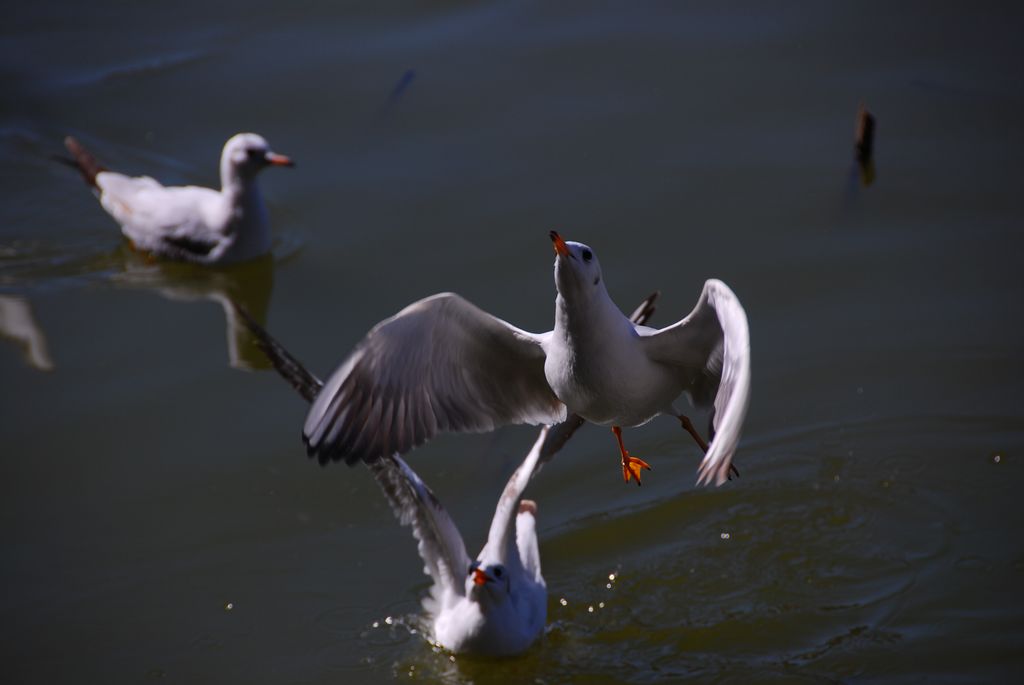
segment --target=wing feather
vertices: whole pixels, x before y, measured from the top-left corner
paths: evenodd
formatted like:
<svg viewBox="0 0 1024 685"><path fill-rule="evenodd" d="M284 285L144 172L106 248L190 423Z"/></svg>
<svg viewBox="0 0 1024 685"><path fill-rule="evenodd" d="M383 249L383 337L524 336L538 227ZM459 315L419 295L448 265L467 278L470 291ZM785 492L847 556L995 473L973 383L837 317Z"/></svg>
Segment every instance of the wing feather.
<svg viewBox="0 0 1024 685"><path fill-rule="evenodd" d="M446 293L420 300L373 328L350 356L330 378L308 414L303 433L308 452L322 463L344 459L347 463L370 462L392 453L405 453L442 431L483 432L511 423L548 424L564 420L567 412L548 385L544 373L543 337L528 333L484 312L457 295ZM417 418L408 421L395 415L404 400L402 412Z"/></svg>
<svg viewBox="0 0 1024 685"><path fill-rule="evenodd" d="M370 470L401 524L411 526L418 545L418 551L424 562L424 569L442 590L448 590L457 595L464 595L464 573L470 564L461 535L447 512L434 494L408 465L397 456L389 455L369 465ZM278 372L308 401L314 401L324 384L311 373L237 303L232 304ZM399 403L398 415L403 412Z"/></svg>
<svg viewBox="0 0 1024 685"><path fill-rule="evenodd" d="M398 455L389 455L368 465L373 475L401 524L410 526L418 543L418 552L424 563L424 571L433 578L437 586L458 596L465 595L464 577L470 563L461 534L447 512L434 494L412 469Z"/></svg>
<svg viewBox="0 0 1024 685"><path fill-rule="evenodd" d="M750 354L749 329L745 311L733 291L720 280L711 279L706 282L694 310L685 318L673 325L657 331L638 328L644 340L650 358L673 368L697 406L713 406L713 422L715 434L699 467L698 484L714 481L719 485L727 480L730 464L737 447L750 396Z"/></svg>

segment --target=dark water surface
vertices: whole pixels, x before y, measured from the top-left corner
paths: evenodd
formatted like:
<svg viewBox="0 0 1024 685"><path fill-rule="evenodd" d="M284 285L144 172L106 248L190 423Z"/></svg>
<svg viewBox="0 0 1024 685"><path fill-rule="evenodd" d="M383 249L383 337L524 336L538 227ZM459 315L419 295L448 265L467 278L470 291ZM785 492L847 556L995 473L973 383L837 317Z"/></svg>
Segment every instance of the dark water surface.
<svg viewBox="0 0 1024 685"><path fill-rule="evenodd" d="M976 3L954 12L930 3L731 5L544 3L114 3L19 5L0 27L0 325L0 454L3 682L150 682L348 683L405 679L452 682L1007 682L1024 668L1024 543L1017 520L1024 453L1022 255L1024 104L1020 13ZM596 248L613 298L627 311L654 288L663 292L656 324L689 312L706 277L728 281L746 306L753 339L753 397L737 462L743 477L719 489L695 489L696 447L672 419L625 432L629 446L655 466L641 490L621 483L614 440L605 428L584 429L529 489L540 506L541 553L550 592L548 634L522 658L490 663L435 653L412 628L427 581L408 530L399 528L366 471L309 464L298 438L306 407L225 324L225 298L242 296L299 358L326 374L371 325L420 296L451 289L528 330L548 330L553 310L549 228ZM258 130L299 165L262 176L278 243L272 260L214 272L148 263L124 249L116 228L72 171L48 159L71 132L111 167L177 183L215 183L220 145L239 130ZM409 457L460 522L472 552L480 547L501 485L532 442L535 429L519 427L481 436L444 436ZM852 158L853 117L861 100L878 116L874 184L860 187Z"/></svg>

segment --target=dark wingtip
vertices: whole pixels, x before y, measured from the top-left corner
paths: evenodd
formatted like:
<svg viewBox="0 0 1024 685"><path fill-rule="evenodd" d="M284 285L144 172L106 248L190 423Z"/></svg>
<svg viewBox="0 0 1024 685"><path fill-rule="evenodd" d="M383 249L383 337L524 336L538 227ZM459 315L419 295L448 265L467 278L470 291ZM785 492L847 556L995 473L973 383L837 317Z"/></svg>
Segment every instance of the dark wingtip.
<svg viewBox="0 0 1024 685"><path fill-rule="evenodd" d="M656 301L660 295L660 291L655 291L646 297L633 312L630 317L631 322L639 325L643 325L647 323L653 315L656 310Z"/></svg>
<svg viewBox="0 0 1024 685"><path fill-rule="evenodd" d="M68 160L64 158L57 158L66 163L69 162L78 169L86 182L93 187L97 187L96 180L97 174L106 170L106 168L100 165L96 160L74 137L69 135L65 137L64 142L65 147L72 156L72 160Z"/></svg>
<svg viewBox="0 0 1024 685"><path fill-rule="evenodd" d="M379 459L357 454L344 454L331 446L320 443L315 445L310 443L308 436L303 432L302 438L306 448L307 456L311 459L315 458L321 467L326 467L333 462L344 462L348 467L353 467L361 463L371 464Z"/></svg>

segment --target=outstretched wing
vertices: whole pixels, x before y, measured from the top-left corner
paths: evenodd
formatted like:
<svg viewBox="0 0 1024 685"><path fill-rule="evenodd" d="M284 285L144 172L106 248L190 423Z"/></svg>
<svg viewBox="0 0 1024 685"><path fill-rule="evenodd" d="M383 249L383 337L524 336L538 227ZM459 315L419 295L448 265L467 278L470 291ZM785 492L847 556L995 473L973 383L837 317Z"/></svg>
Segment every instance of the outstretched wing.
<svg viewBox="0 0 1024 685"><path fill-rule="evenodd" d="M385 455L404 453L442 431L485 432L505 424L549 424L565 420L567 410L550 389L544 374L543 335L529 334L483 311L457 295L446 293L422 299L374 327L328 381L308 414L303 433L309 455L317 457L321 463L343 459L348 463L371 462Z"/></svg>
<svg viewBox="0 0 1024 685"><path fill-rule="evenodd" d="M464 577L470 563L460 534L447 512L433 493L412 469L397 456L389 455L369 465L370 470L400 522L412 527L414 536L418 542L418 551L425 564L425 572L432 576L439 587L460 595L464 594ZM292 355L239 304L232 302L234 308L280 375L292 385L304 399L313 402L321 390L324 384Z"/></svg>
<svg viewBox="0 0 1024 685"><path fill-rule="evenodd" d="M650 358L674 369L683 385L698 406L714 405L713 423L715 434L699 467L698 484L714 481L719 485L727 480L730 465L738 443L750 396L750 351L748 323L744 309L731 289L718 279L707 280L695 308L686 318L671 326L657 331L638 326Z"/></svg>
<svg viewBox="0 0 1024 685"><path fill-rule="evenodd" d="M509 545L515 542L513 527L523 492L542 460L547 460L562 447L584 421L573 414L569 420L552 427L543 428L527 456L509 479L498 501L489 531L487 542L479 558L504 563L506 563Z"/></svg>
<svg viewBox="0 0 1024 685"><path fill-rule="evenodd" d="M388 455L368 465L401 524L411 526L418 545L418 551L425 564L424 571L432 577L439 589L449 591L459 596L465 595L465 578L470 562L461 535L447 512L434 494L411 468L398 455ZM434 596L444 596L436 591Z"/></svg>

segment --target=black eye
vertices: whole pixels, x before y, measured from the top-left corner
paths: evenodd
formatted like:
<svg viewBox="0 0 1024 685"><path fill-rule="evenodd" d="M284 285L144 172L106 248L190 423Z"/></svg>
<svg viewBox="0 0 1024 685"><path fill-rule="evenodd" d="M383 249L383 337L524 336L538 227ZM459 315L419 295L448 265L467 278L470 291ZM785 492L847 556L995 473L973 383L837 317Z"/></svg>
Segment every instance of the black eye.
<svg viewBox="0 0 1024 685"><path fill-rule="evenodd" d="M496 578L501 578L503 574L503 572L502 568L498 567L496 567L493 571L494 574Z"/></svg>
<svg viewBox="0 0 1024 685"><path fill-rule="evenodd" d="M470 564L468 570L467 575L472 575L474 570L475 566L474 564Z"/></svg>
<svg viewBox="0 0 1024 685"><path fill-rule="evenodd" d="M262 160L265 156L263 151L259 149L253 149L249 148L251 149L247 149L247 157L251 160Z"/></svg>
<svg viewBox="0 0 1024 685"><path fill-rule="evenodd" d="M581 254L584 261L588 262L592 260L593 255L590 249L584 249Z"/></svg>

